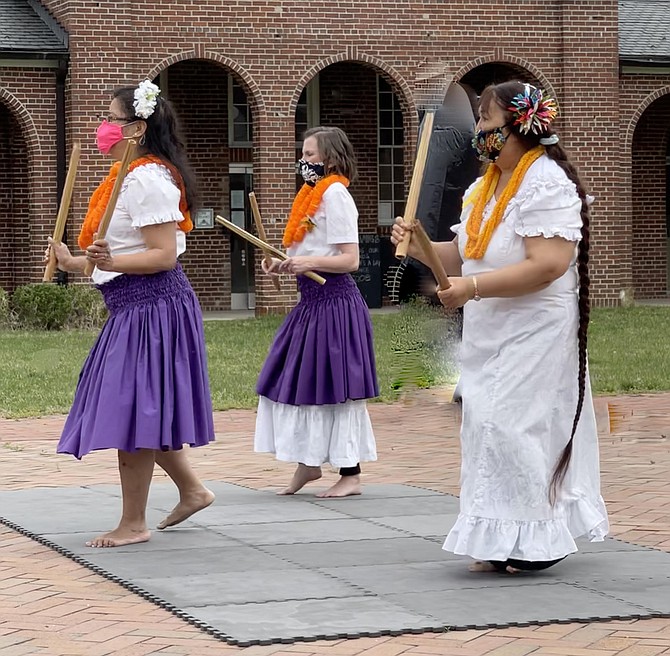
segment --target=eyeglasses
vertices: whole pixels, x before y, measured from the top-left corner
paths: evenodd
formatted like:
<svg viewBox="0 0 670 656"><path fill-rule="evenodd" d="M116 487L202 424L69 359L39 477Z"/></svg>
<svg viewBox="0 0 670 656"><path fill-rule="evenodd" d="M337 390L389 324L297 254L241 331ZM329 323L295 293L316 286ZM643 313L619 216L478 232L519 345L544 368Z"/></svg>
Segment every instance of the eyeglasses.
<svg viewBox="0 0 670 656"><path fill-rule="evenodd" d="M108 122L116 122L131 123L136 121L137 119L121 117L116 116L112 114L98 114L96 117L101 123L104 119Z"/></svg>

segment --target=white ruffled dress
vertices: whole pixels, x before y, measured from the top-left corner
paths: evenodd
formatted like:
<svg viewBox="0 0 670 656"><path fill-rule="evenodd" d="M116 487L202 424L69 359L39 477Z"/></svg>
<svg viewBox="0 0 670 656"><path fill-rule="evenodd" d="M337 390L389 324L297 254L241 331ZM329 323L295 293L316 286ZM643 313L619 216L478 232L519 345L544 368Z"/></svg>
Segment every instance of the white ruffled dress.
<svg viewBox="0 0 670 656"><path fill-rule="evenodd" d="M555 506L548 502L548 488L555 465L569 439L578 397L578 277L575 259L566 273L542 291L512 298L487 298L465 304L459 389L462 395L462 456L460 513L443 546L445 550L483 560L505 561L509 558L531 561L551 561L577 551L575 538L583 536L592 541L602 541L608 531L608 520L600 489L597 431L589 378L587 373L585 401L574 440L572 460ZM472 205L465 207L459 224L453 227L458 236L464 276L478 275L518 263L525 259L524 237L560 237L577 243L581 238L581 203L575 187L561 168L545 155L530 167L515 197L511 200L482 260L465 259L466 227ZM496 201L492 199L484 212L485 221L490 216Z"/></svg>

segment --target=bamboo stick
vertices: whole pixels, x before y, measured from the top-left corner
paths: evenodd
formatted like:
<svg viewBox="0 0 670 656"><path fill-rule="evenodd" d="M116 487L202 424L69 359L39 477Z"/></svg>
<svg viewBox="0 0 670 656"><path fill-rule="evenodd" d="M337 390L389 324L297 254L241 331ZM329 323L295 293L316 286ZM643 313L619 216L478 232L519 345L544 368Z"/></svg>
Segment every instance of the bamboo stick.
<svg viewBox="0 0 670 656"><path fill-rule="evenodd" d="M75 141L73 146L63 191L61 197L58 213L52 239L54 244L59 244L62 240L71 200L79 161L81 152L81 145L79 141ZM50 282L52 279L57 267L57 260L53 247L50 252L49 260L45 268L43 278L43 282Z"/></svg>
<svg viewBox="0 0 670 656"><path fill-rule="evenodd" d="M124 152L117 177L104 213L97 230L97 239L101 240L104 239L112 217L114 212L123 181L127 173L128 167L134 158L137 142L133 139L129 139ZM95 266L92 262L87 261L84 271L85 275L90 277L94 270Z"/></svg>
<svg viewBox="0 0 670 656"><path fill-rule="evenodd" d="M422 184L434 119L434 112L428 112L425 113L411 181L408 196L405 207L404 220L411 225L414 225L416 221L416 213ZM407 255L412 233L408 233L405 239L397 245L395 253L396 258L404 259Z"/></svg>
<svg viewBox="0 0 670 656"><path fill-rule="evenodd" d="M428 236L420 222L417 221L414 226L413 232L419 246L424 255L424 261L427 263L438 283L439 290L446 290L451 286L450 282L442 263Z"/></svg>
<svg viewBox="0 0 670 656"><path fill-rule="evenodd" d="M259 237L263 242L267 242L267 239L256 197L253 191L248 194L256 228ZM272 276L274 286L277 291L281 291L281 284L278 277ZM266 253L265 254L265 262L269 268L272 264L272 256Z"/></svg>
<svg viewBox="0 0 670 656"><path fill-rule="evenodd" d="M283 261L290 258L287 254L276 248L224 218L217 215L215 221L222 225L241 237L245 239L260 249L265 253L274 256ZM308 271L303 275L322 285L326 283L326 279L311 271Z"/></svg>

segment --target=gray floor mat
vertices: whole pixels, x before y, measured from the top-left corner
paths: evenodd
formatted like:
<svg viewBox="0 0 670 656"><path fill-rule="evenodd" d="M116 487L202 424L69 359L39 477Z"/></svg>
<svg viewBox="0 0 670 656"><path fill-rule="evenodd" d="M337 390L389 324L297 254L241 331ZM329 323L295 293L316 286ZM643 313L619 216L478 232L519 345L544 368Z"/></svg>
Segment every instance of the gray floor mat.
<svg viewBox="0 0 670 656"><path fill-rule="evenodd" d="M73 488L38 488L0 493L0 520L164 608L223 641L239 646L475 628L516 626L562 622L670 616L670 554L610 539L602 543L580 544L580 552L545 572L518 575L474 574L467 571L468 560L442 551L441 544L458 511L458 498L415 487L399 485L367 485L364 496L333 500L313 497L314 490L288 498L220 482L207 483L218 494L215 504L178 528L154 533L149 543L108 550L86 548L85 540L116 525L120 504L120 488L107 485ZM176 502L175 489L166 483L153 486L149 503L149 521L154 525Z"/></svg>

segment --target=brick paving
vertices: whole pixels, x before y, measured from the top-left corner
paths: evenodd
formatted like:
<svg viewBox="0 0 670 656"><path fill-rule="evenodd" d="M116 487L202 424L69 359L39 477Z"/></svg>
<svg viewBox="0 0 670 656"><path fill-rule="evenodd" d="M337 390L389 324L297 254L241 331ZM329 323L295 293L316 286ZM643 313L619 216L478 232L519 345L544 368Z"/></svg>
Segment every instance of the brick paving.
<svg viewBox="0 0 670 656"><path fill-rule="evenodd" d="M50 656L118 656L239 654L243 656L485 656L645 656L670 655L670 619L562 625L293 644L234 648L215 640L150 603L14 531L0 525L0 653L4 656L43 654ZM612 525L611 536L670 552L670 394L598 398L603 486ZM457 408L448 402L447 393L438 390L419 392L394 405L371 404L371 412L378 441L379 461L365 466L366 482L405 483L449 493L458 493L459 456ZM64 418L58 416L16 421L0 419L0 477L3 489L117 483L115 453L94 453L81 462L53 453ZM293 468L252 452L253 411L231 411L216 414L217 444L190 452L194 463L203 479L224 480L256 488L277 487L286 481ZM608 433L605 420L607 402L613 407L613 431ZM335 472L324 478L335 480Z"/></svg>

